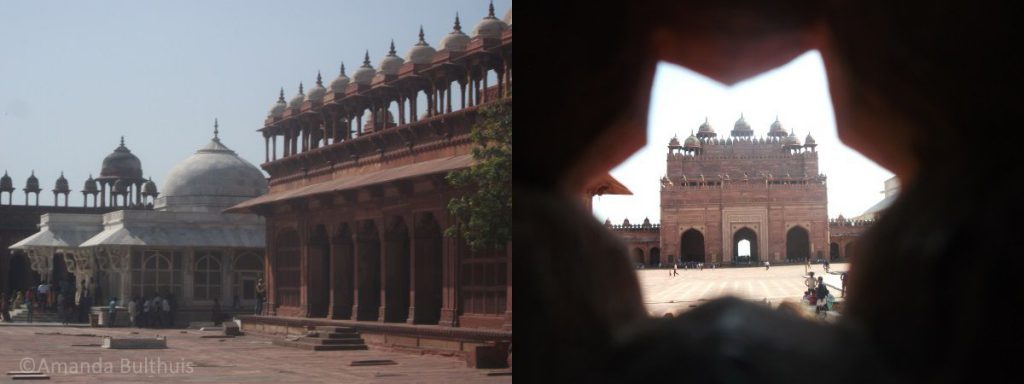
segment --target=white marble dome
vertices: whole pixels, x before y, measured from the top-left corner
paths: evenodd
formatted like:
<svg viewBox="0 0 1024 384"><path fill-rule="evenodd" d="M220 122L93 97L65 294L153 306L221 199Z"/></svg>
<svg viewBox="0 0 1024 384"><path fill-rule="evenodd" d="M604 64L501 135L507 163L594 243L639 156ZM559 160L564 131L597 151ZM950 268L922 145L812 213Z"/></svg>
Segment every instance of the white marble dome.
<svg viewBox="0 0 1024 384"><path fill-rule="evenodd" d="M283 87L280 92L279 98L271 108L268 113L268 117L275 117L273 118L281 117L287 108L287 104L284 98Z"/></svg>
<svg viewBox="0 0 1024 384"><path fill-rule="evenodd" d="M299 88L299 92L292 98L288 104L290 108L297 109L301 108L302 105L306 98L303 89L302 83L300 83Z"/></svg>
<svg viewBox="0 0 1024 384"><path fill-rule="evenodd" d="M420 27L419 40L409 51L406 57L406 61L416 64L430 64L436 52L437 51L425 41L422 26Z"/></svg>
<svg viewBox="0 0 1024 384"><path fill-rule="evenodd" d="M326 93L326 89L323 85L321 75L318 71L317 80L313 88L311 88L307 94L307 99L314 102L322 102Z"/></svg>
<svg viewBox="0 0 1024 384"><path fill-rule="evenodd" d="M218 212L246 200L265 194L268 189L267 179L257 167L240 157L233 151L221 143L216 134L211 142L174 167L166 179L154 208L161 211Z"/></svg>
<svg viewBox="0 0 1024 384"><path fill-rule="evenodd" d="M331 82L330 87L331 91L335 93L344 93L345 89L350 82L350 78L346 76L344 63L341 63L339 76Z"/></svg>
<svg viewBox="0 0 1024 384"><path fill-rule="evenodd" d="M502 31L507 28L507 24L503 21L495 17L493 3L489 7L489 14L478 23L474 29L473 35L474 37L479 36L479 37L495 39L501 38Z"/></svg>
<svg viewBox="0 0 1024 384"><path fill-rule="evenodd" d="M454 52L460 52L465 51L470 39L471 38L461 31L461 27L458 15L456 17L453 29L450 33L444 36L439 45L440 49L445 49Z"/></svg>
<svg viewBox="0 0 1024 384"><path fill-rule="evenodd" d="M396 51L392 40L388 54L383 58L380 64L380 72L386 75L394 76L398 74L400 67L404 64L404 60L396 55Z"/></svg>
<svg viewBox="0 0 1024 384"><path fill-rule="evenodd" d="M356 70L352 78L356 83L361 84L367 85L371 83L374 76L375 76L376 72L370 64L368 53L367 50L363 65Z"/></svg>

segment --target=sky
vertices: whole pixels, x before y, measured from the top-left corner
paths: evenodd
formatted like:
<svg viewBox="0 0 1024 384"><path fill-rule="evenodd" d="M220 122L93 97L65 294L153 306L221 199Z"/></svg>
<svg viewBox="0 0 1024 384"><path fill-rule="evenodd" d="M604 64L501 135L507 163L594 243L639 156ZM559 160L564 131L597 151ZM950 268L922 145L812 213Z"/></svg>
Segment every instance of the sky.
<svg viewBox="0 0 1024 384"><path fill-rule="evenodd" d="M25 182L33 169L42 187L40 205L51 205L53 185L62 171L72 187L70 205L82 205L81 188L88 175L99 176L102 160L116 148L123 134L127 147L142 161L143 173L161 186L173 167L211 140L214 117L219 119L221 141L251 163L259 165L264 159L264 138L257 132L283 86L287 100L296 94L300 80L308 87L315 82L317 71L322 71L325 87L336 75L343 60L349 75L361 65L367 49L376 68L393 38L399 55L403 57L416 41L422 24L428 43L436 49L442 37L450 31L457 11L460 16L463 32L472 35L473 26L488 13L488 0L394 1L298 1L84 1L4 0L0 5L0 172L8 171L17 189L14 204L23 203ZM501 19L511 7L511 0L494 0L496 14Z"/></svg>
<svg viewBox="0 0 1024 384"><path fill-rule="evenodd" d="M818 143L819 171L827 176L829 218L834 218L841 214L847 217L857 216L882 199L883 182L894 175L842 143L838 137L823 63L818 52L811 51L778 68L730 87L682 67L666 63L659 63L652 88L647 145L610 173L633 192L632 196L596 196L593 201L594 214L602 223L606 218L619 225L627 217L631 223L640 223L647 217L654 223L660 222L660 178L665 175L668 141L676 134L681 141L697 130L706 117L720 138L728 137L741 112L758 137L764 136L777 115L784 128L794 130L802 142L809 132Z"/></svg>

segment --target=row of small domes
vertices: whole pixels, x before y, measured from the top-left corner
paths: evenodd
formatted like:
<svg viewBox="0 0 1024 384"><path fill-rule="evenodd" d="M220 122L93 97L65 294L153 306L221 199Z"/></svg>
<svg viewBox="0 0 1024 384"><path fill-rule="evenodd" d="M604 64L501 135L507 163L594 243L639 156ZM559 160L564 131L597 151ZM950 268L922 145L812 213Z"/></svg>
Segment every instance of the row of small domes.
<svg viewBox="0 0 1024 384"><path fill-rule="evenodd" d="M786 148L794 149L801 147L816 147L816 142L809 132L802 145L793 131L787 132L782 126L777 117L770 127L767 137L781 137L782 145ZM690 136L686 138L684 142L681 146L684 149L695 149L701 147L701 139L711 138L717 136L713 129L706 118L704 123L699 126L696 136L691 132ZM739 137L753 137L753 131L741 113L741 116L735 124L732 132L732 136ZM669 147L681 147L677 137L673 137L669 143Z"/></svg>
<svg viewBox="0 0 1024 384"><path fill-rule="evenodd" d="M393 39L388 53L381 61L377 70L371 66L368 49L364 57L363 65L356 70L350 79L346 74L344 63L341 64L339 76L328 85L333 93L342 93L347 86L352 82L359 84L369 84L376 74L396 75L403 64L407 61L417 64L429 64L437 51L425 41L424 33L421 26L419 34L419 41L411 47L405 59L397 56ZM322 84L322 75L318 72L315 86L305 93L301 82L298 93L288 102L285 101L283 87L280 92L279 99L272 105L267 116L274 117L280 117L289 108L298 109L307 100L318 102L322 101L327 92L327 88ZM495 17L493 3L490 3L488 14L476 26L473 33L474 37L493 38L500 38L503 31L511 27L511 8L507 13L504 21ZM471 38L462 32L459 16L456 14L453 30L442 39L439 45L441 49L453 52L461 52L465 50Z"/></svg>
<svg viewBox="0 0 1024 384"><path fill-rule="evenodd" d="M60 176L57 180L53 191L59 193L67 193L71 192L68 181L62 171ZM30 192L40 192L41 190L38 178L34 174L33 170L26 182L25 191ZM5 170L5 174L0 178L0 192L11 192L15 190L12 179ZM91 193L99 192L97 181L90 175L84 184L82 192ZM113 193L128 193L129 182L123 179L117 179L114 184L112 190ZM150 179L143 184L141 194L157 196L157 185Z"/></svg>

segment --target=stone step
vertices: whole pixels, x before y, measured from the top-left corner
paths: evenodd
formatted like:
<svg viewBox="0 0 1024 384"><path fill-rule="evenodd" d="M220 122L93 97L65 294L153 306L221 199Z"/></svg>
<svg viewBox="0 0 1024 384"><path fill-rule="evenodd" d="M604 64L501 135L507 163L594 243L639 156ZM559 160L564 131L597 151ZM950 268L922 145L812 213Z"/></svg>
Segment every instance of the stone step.
<svg viewBox="0 0 1024 384"><path fill-rule="evenodd" d="M309 342L314 344L325 345L345 345L364 344L363 340L360 338L334 339L329 339L309 337L303 337L297 341Z"/></svg>
<svg viewBox="0 0 1024 384"><path fill-rule="evenodd" d="M321 332L332 333L358 333L355 328L351 327L337 326L320 326L315 329Z"/></svg>
<svg viewBox="0 0 1024 384"><path fill-rule="evenodd" d="M320 336L321 338L336 339L361 339L361 336L357 333L329 333L325 334L321 333Z"/></svg>
<svg viewBox="0 0 1024 384"><path fill-rule="evenodd" d="M364 344L352 344L330 345L315 344L306 342L276 339L272 341L274 345L289 347L307 350L318 351L347 350L366 350L369 348Z"/></svg>

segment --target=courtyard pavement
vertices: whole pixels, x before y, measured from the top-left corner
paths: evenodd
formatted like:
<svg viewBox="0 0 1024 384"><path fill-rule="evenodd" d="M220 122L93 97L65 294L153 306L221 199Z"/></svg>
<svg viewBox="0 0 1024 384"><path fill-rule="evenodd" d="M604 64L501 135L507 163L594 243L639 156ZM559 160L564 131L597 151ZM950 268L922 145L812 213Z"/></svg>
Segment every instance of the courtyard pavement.
<svg viewBox="0 0 1024 384"><path fill-rule="evenodd" d="M766 299L776 306L784 300L799 301L806 289L804 283L806 266L802 265L773 266L767 271L762 267L702 269L678 269L679 275L674 277L670 276L671 269L647 269L637 270L645 305L650 314L657 317L662 316L667 312L680 313L697 306L702 302L729 295L748 300L759 301ZM837 264L830 264L830 273L823 275L832 295L840 297L841 282L839 272L847 270L848 263ZM814 272L816 277L825 273L821 264L813 264L809 270Z"/></svg>
<svg viewBox="0 0 1024 384"><path fill-rule="evenodd" d="M8 326L0 323L0 368L5 374L0 376L0 381L11 381L10 371L33 370L48 371L52 382L145 382L190 383L198 382L293 383L323 382L340 383L411 383L512 383L512 375L488 376L491 370L467 368L464 360L449 357L385 351L372 349L368 351L330 351L314 352L272 345L270 338L252 335L226 339L199 338L213 333L194 330L67 327L57 326ZM125 337L166 336L168 348L143 350L99 348L105 335ZM349 366L354 360L394 360L395 365Z"/></svg>

